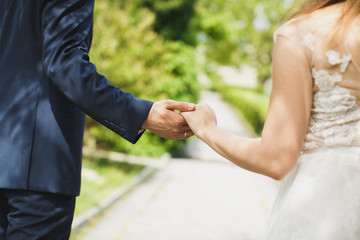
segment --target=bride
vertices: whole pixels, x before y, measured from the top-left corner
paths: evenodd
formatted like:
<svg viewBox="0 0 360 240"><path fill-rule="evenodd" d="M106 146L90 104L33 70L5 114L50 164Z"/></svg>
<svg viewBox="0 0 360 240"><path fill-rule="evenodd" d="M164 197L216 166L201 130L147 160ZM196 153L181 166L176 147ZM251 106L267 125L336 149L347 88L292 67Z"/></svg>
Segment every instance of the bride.
<svg viewBox="0 0 360 240"><path fill-rule="evenodd" d="M215 115L207 104L199 104L194 112L181 113L196 136L202 140L220 154L242 168L279 180L284 179L272 212L267 239L276 240L326 240L339 239L356 240L360 239L360 67L360 0L307 0L289 21L284 24L274 35L275 43L273 54L273 86L268 113L261 138L253 139L236 136L217 127Z"/></svg>

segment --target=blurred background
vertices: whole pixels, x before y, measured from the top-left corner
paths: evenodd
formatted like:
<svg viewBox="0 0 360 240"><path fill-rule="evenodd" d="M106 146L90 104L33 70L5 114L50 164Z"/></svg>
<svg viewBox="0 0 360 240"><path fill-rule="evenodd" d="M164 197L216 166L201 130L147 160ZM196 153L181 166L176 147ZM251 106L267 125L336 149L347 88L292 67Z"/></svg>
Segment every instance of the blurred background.
<svg viewBox="0 0 360 240"><path fill-rule="evenodd" d="M271 67L274 31L285 21L289 11L298 1L294 0L247 0L103 0L95 2L94 33L90 59L97 67L99 72L107 76L111 83L141 98L153 101L171 99L196 103L207 102L215 109L220 126L237 134L250 137L260 136L265 119L271 90ZM88 117L86 124L81 195L77 201L72 239L101 239L151 240L170 239L199 240L264 239L271 209L279 184L268 178L245 171L229 163L195 138L181 141L171 141L163 139L147 131L134 146Z"/></svg>

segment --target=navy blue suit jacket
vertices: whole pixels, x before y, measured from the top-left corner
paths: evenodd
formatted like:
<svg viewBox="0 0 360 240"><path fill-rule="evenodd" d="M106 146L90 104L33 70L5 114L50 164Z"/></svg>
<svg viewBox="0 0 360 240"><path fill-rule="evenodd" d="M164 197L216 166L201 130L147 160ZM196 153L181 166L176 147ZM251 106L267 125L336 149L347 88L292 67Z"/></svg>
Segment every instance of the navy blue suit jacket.
<svg viewBox="0 0 360 240"><path fill-rule="evenodd" d="M0 0L0 188L17 189L49 192L70 195L78 195L80 188L81 158L85 113L134 144L140 136L138 133L153 103L139 99L111 85L105 77L97 73L96 68L89 60L88 54L92 37L94 0Z"/></svg>

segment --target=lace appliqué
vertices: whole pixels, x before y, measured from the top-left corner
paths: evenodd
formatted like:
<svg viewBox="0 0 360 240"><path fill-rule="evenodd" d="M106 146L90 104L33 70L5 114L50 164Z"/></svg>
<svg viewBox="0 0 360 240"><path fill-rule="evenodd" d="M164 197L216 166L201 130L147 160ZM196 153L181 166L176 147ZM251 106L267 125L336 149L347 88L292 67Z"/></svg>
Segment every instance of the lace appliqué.
<svg viewBox="0 0 360 240"><path fill-rule="evenodd" d="M344 55L343 58L340 58L340 54L337 52L333 50L331 50L327 52L326 55L328 58L329 63L333 65L336 65L341 63L340 70L341 73L344 73L350 62L352 58L352 56L351 54L347 55Z"/></svg>
<svg viewBox="0 0 360 240"><path fill-rule="evenodd" d="M345 72L352 58L351 54L341 57L339 53L333 50L331 50L326 53L328 60L331 65L336 65L340 64L340 73L330 74L325 70L320 70L312 69L312 75L315 85L319 90L313 95L313 105L307 133L305 139L303 150L315 149L321 147L344 146L350 146L356 135L356 131L360 117L360 108L356 103L356 98L350 94L349 90L345 88L336 85L336 83L341 82L343 77L339 74ZM309 42L313 39L309 37L305 37L304 42Z"/></svg>
<svg viewBox="0 0 360 240"><path fill-rule="evenodd" d="M342 80L342 76L340 74L330 75L327 71L323 70L315 71L317 70L313 68L312 71L312 75L315 80L315 85L318 87L320 91L330 91L335 87L335 83L338 82L339 82Z"/></svg>
<svg viewBox="0 0 360 240"><path fill-rule="evenodd" d="M303 46L307 47L312 51L314 51L315 47L314 49L315 40L315 36L311 34L307 34L309 35L306 35L302 43Z"/></svg>

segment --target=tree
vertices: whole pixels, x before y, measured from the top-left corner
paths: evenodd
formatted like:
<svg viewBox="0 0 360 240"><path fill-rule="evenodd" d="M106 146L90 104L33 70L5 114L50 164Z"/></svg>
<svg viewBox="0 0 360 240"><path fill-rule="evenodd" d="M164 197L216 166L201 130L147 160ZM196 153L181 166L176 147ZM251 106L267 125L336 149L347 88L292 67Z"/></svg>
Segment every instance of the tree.
<svg viewBox="0 0 360 240"><path fill-rule="evenodd" d="M200 87L196 80L197 68L195 57L195 52L193 48L181 42L166 41L152 29L155 17L154 13L145 8L136 7L133 2L128 1L128 3L106 0L96 2L94 18L94 37L90 57L97 66L99 72L107 76L112 84L118 86L123 90L132 93L137 97L153 101L165 99L174 99L179 101L198 102ZM158 157L167 152L173 153L184 145L184 141L172 141L163 139L147 131L135 145L127 142L110 131L104 131L104 127L99 126L96 122L89 119L87 123L87 136L91 135L98 145L105 149L138 155L154 156Z"/></svg>
<svg viewBox="0 0 360 240"><path fill-rule="evenodd" d="M197 30L197 38L200 44L204 46L206 58L221 64L239 66L243 64L247 64L257 68L259 73L259 83L262 83L271 76L271 66L273 43L273 33L278 28L288 9L293 4L293 0L280 0L266 1L258 0L248 1L226 0L198 0L195 7L196 17L194 25Z"/></svg>
<svg viewBox="0 0 360 240"><path fill-rule="evenodd" d="M154 30L163 36L165 39L175 41L180 40L188 44L192 45L196 45L195 32L191 31L190 26L191 21L195 14L194 7L196 0L140 0L141 4L149 9L154 12L156 17L154 24Z"/></svg>

